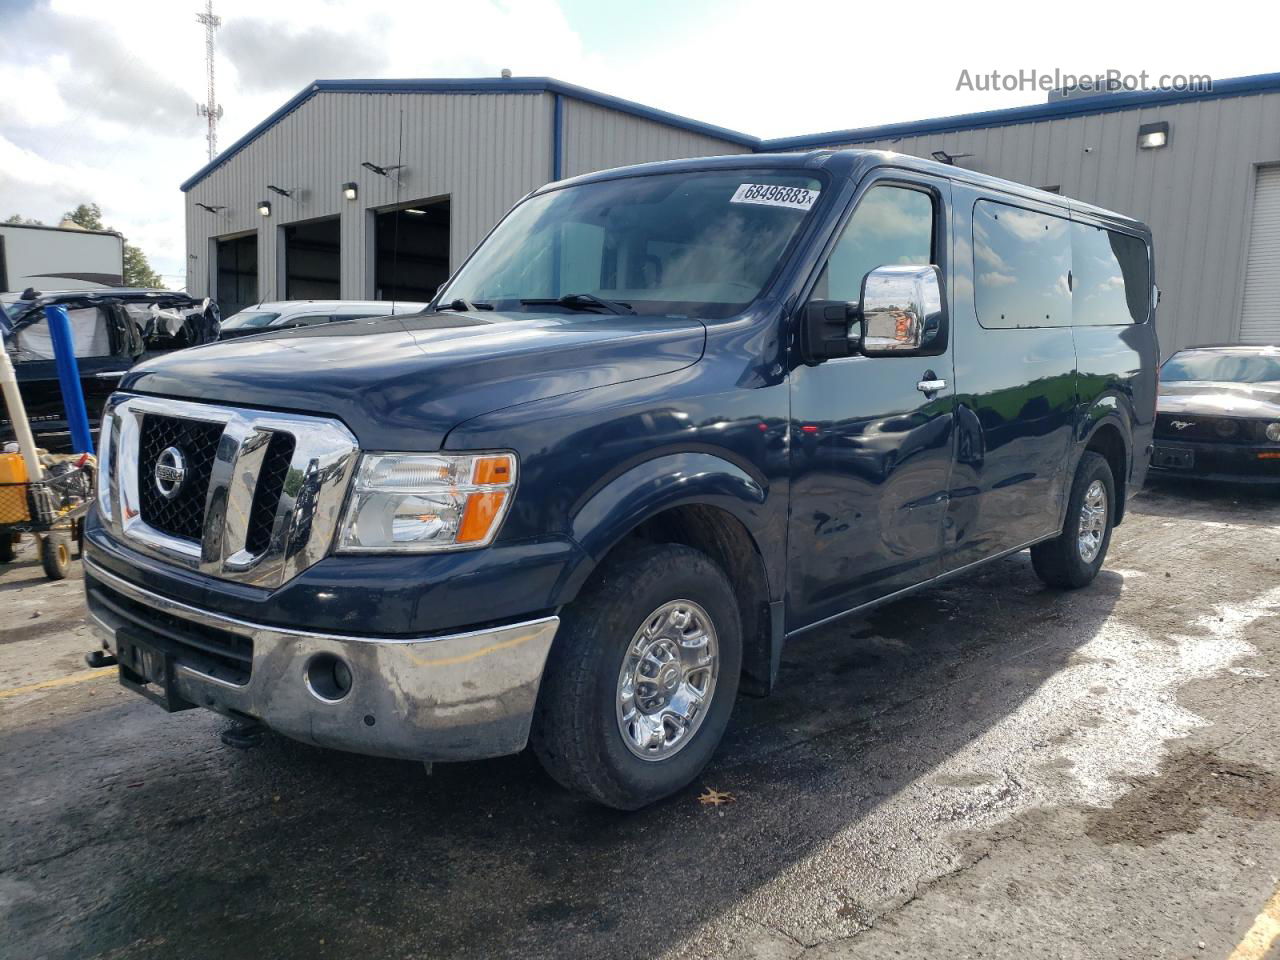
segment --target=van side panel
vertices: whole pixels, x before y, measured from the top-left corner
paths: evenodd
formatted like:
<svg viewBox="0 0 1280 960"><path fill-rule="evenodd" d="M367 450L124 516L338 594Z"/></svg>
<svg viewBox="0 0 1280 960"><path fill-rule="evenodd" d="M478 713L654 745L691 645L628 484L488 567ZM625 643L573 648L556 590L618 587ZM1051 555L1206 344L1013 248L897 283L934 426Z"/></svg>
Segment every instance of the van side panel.
<svg viewBox="0 0 1280 960"><path fill-rule="evenodd" d="M1115 478L1124 485L1123 496L1131 496L1140 489L1145 479L1154 427L1159 350L1153 322L1123 326L1082 326L1074 328L1079 367L1080 412L1077 433L1077 458L1100 425L1113 424L1128 443L1127 476Z"/></svg>
<svg viewBox="0 0 1280 960"><path fill-rule="evenodd" d="M954 250L952 260L955 289L953 323L957 401L957 452L944 531L944 570L955 569L1055 533L1060 528L1077 424L1076 355L1070 326L1034 328L985 328L979 323L975 303L972 215L978 199L1006 200L958 182L953 184ZM1037 206L1025 200L1013 200L1020 205ZM1066 211L1045 210L1065 217Z"/></svg>

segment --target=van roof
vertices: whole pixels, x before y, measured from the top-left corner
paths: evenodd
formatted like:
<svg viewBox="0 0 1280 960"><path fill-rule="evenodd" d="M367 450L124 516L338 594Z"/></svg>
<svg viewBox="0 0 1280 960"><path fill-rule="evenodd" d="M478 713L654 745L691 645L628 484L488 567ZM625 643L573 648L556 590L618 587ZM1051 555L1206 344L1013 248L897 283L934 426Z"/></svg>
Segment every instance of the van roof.
<svg viewBox="0 0 1280 960"><path fill-rule="evenodd" d="M927 174L1008 196L1032 200L1098 218L1145 235L1151 234L1146 225L1132 217L1064 196L957 166L904 154L885 151L850 148L846 149L824 149L793 153L757 153L652 162L603 170L548 184L534 193L541 193L568 185L659 173L722 169L759 169L763 167L827 170L837 177L858 179L874 168L888 166Z"/></svg>

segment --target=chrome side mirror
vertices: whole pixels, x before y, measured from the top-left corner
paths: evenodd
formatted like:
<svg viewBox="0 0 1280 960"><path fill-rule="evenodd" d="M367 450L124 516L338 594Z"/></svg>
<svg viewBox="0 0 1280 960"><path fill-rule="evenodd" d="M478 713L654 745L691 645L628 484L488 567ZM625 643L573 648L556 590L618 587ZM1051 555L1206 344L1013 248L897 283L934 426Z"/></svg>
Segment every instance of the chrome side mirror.
<svg viewBox="0 0 1280 960"><path fill-rule="evenodd" d="M932 265L889 265L875 268L863 279L861 303L862 334L859 351L866 356L886 356L917 351L933 342L942 330L945 319L945 309L940 269Z"/></svg>

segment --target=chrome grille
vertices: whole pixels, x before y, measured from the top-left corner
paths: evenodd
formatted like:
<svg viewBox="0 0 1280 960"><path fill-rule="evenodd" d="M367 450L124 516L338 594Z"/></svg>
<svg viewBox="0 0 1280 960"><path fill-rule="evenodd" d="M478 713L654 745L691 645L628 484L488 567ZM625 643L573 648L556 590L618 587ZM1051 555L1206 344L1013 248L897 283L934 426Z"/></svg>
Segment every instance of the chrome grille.
<svg viewBox="0 0 1280 960"><path fill-rule="evenodd" d="M110 399L104 417L99 511L104 521L122 541L141 552L215 577L269 588L278 586L321 559L329 551L358 452L354 436L338 421L316 417L264 412L184 401L117 394ZM186 473L176 495L166 499L155 483L156 461L169 445L180 449Z"/></svg>

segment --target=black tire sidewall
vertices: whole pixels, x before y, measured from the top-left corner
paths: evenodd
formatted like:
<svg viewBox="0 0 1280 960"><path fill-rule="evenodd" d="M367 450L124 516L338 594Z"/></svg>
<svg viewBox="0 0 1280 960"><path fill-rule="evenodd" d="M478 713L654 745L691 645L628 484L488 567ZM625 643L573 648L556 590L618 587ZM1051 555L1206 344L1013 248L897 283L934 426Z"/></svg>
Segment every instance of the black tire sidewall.
<svg viewBox="0 0 1280 960"><path fill-rule="evenodd" d="M1114 478L1105 458L1091 452L1086 452L1073 485L1064 532L1066 559L1073 580L1082 583L1090 582L1102 567L1108 552L1116 511ZM1080 515L1086 493L1095 480L1102 480L1107 498L1107 517L1102 540L1097 554L1092 562L1086 563L1080 555L1078 543Z"/></svg>
<svg viewBox="0 0 1280 960"><path fill-rule="evenodd" d="M593 598L578 610L566 612L565 625L577 647L585 641L593 654L584 706L588 713L586 728L587 753L608 784L611 805L633 809L670 794L694 780L714 754L732 713L741 669L742 643L737 602L725 576L706 555L682 545L662 545L639 549L611 567ZM717 635L719 663L716 685L708 713L688 743L671 757L655 762L637 757L627 748L617 722L616 699L619 673L634 634L652 612L672 600L689 600L701 606L711 619Z"/></svg>

